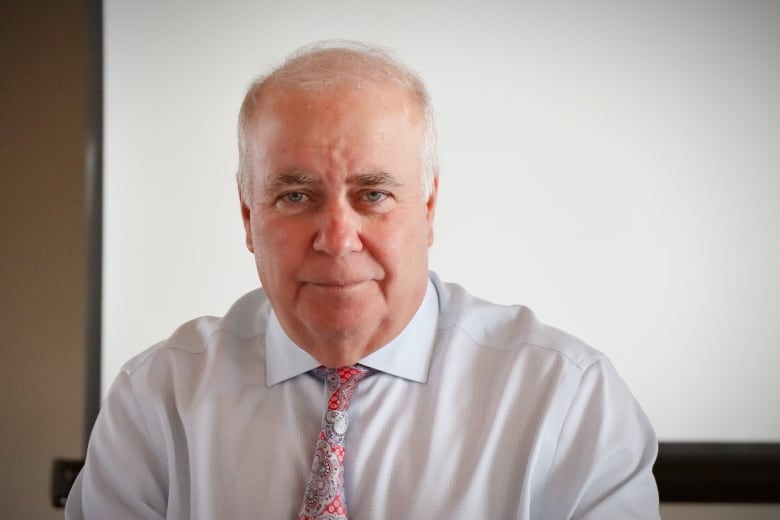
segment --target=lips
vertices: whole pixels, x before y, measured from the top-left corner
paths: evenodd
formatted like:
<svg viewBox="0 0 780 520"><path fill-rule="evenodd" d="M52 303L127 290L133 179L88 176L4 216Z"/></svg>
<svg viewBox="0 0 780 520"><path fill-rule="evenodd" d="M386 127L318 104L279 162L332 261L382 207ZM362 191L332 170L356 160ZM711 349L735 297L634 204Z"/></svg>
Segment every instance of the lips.
<svg viewBox="0 0 780 520"><path fill-rule="evenodd" d="M379 273L361 272L363 273L353 272L348 272L345 270L336 270L324 271L318 272L308 272L299 277L300 283L323 287L342 288L348 288L370 282L375 282L383 278Z"/></svg>
<svg viewBox="0 0 780 520"><path fill-rule="evenodd" d="M307 284L327 288L348 288L356 286L365 283L370 280L353 280L345 281L339 280L335 281L331 280L313 280L311 281L306 281Z"/></svg>

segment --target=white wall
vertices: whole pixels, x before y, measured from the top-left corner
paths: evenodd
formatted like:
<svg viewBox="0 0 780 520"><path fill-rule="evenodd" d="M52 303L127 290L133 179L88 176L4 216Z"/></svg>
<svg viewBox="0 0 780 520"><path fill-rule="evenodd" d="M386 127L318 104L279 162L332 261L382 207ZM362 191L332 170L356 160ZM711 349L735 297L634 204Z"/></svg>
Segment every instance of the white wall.
<svg viewBox="0 0 780 520"><path fill-rule="evenodd" d="M612 357L665 440L780 440L780 410L765 408L766 397L780 394L774 372L780 361L780 211L780 102L780 4L776 2L582 2L539 4L510 1L471 2L357 1L310 2L106 1L106 92L104 382L111 382L123 360L169 334L178 323L200 314L221 314L238 295L257 285L251 256L245 253L233 178L236 162L234 131L236 111L248 81L300 45L323 38L355 38L388 46L427 79L439 114L442 173L436 242L430 264L445 280L458 281L476 293L499 302L528 304L545 320L586 340Z"/></svg>

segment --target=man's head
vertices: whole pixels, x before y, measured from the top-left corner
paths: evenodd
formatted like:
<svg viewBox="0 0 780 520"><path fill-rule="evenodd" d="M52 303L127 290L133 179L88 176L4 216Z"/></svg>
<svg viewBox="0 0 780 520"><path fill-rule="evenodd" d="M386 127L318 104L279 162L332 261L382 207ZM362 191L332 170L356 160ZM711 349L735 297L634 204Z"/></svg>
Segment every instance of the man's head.
<svg viewBox="0 0 780 520"><path fill-rule="evenodd" d="M408 324L423 298L427 284L427 251L433 240L433 220L438 182L432 109L422 81L383 52L361 45L309 48L299 52L271 74L253 83L242 105L239 126L239 187L248 248L254 253L260 280L284 329L295 342L326 366L347 366L386 344Z"/></svg>
<svg viewBox="0 0 780 520"><path fill-rule="evenodd" d="M423 166L421 180L426 198L430 192L438 172L437 140L434 110L429 94L421 78L415 73L397 61L383 49L352 41L333 40L310 45L297 50L279 67L270 73L256 78L251 84L245 96L239 112L238 133L239 162L237 176L241 196L245 198L249 195L247 188L253 169L247 141L247 131L257 106L261 103L264 93L274 86L313 91L321 91L338 84L350 84L356 88L371 89L382 83L394 84L400 89L406 92L409 98L417 103L425 125L422 162Z"/></svg>

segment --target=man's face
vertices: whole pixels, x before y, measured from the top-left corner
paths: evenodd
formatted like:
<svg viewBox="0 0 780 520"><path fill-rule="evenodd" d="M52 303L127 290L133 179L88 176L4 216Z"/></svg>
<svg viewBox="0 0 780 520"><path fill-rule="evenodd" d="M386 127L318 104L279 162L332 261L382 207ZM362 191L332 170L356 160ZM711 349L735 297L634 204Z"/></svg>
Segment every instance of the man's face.
<svg viewBox="0 0 780 520"><path fill-rule="evenodd" d="M323 91L307 92L280 89L265 94L248 133L253 166L249 200L241 204L248 247L255 255L260 280L286 333L325 366L348 366L387 343L406 326L421 302L426 289L428 249L434 239L432 227L437 186L424 201L421 185L423 123L419 111L398 89L389 86L365 90L335 87Z"/></svg>

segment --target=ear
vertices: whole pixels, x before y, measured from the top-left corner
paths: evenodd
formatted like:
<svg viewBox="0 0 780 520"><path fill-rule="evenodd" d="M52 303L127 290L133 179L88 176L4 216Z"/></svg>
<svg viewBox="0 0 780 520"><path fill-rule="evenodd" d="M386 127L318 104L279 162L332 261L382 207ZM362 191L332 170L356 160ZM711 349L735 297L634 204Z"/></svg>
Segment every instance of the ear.
<svg viewBox="0 0 780 520"><path fill-rule="evenodd" d="M239 187L239 199L241 210L242 219L245 231L245 235L246 247L250 252L254 253L254 247L251 229L251 211L249 206L245 200Z"/></svg>
<svg viewBox="0 0 780 520"><path fill-rule="evenodd" d="M428 228L428 247L432 246L434 242L434 232L433 227L436 205L438 192L439 178L438 174L434 177L430 195L426 203L426 216Z"/></svg>

